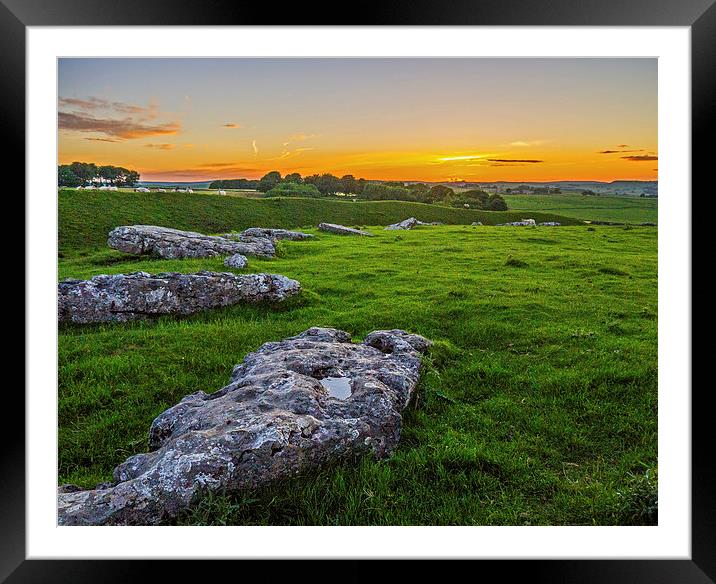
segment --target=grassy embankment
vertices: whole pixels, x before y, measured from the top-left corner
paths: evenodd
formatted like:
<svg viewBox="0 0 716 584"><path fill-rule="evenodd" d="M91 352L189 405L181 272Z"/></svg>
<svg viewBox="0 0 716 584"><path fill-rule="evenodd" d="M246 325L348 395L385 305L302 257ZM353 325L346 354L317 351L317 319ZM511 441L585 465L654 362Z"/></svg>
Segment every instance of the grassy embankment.
<svg viewBox="0 0 716 584"><path fill-rule="evenodd" d="M503 195L510 209L523 212L537 212L554 213L573 218L587 220L626 223L658 222L658 200L653 198L595 196L583 196L579 194L556 194L554 195Z"/></svg>
<svg viewBox="0 0 716 584"><path fill-rule="evenodd" d="M218 233L255 226L274 227L315 227L320 222L333 222L348 225L386 225L413 216L428 223L436 221L452 224L468 224L479 221L490 224L521 220L524 214L520 211L494 212L452 208L426 204L395 201L353 202L330 199L305 199L297 198L261 199L177 193L86 192L62 189L59 193L59 238L61 251L68 247L85 247L93 244L104 245L109 231L118 225L139 224L153 224L181 229L192 229L207 233ZM538 221L569 221L554 213L535 213L534 218Z"/></svg>
<svg viewBox="0 0 716 584"><path fill-rule="evenodd" d="M401 443L390 459L352 461L242 496L206 498L178 522L196 524L510 524L635 524L655 521L657 457L657 229L645 227L496 228L459 226L419 227L409 232L387 232L374 227L375 238L355 238L319 233L315 241L282 243L280 257L270 260L251 259L248 268L237 273L268 271L299 279L305 291L282 306L237 306L187 317L126 324L61 327L59 339L59 480L89 486L110 478L112 468L128 456L144 450L151 419L189 392L217 390L227 383L233 365L264 342L281 339L318 324L348 330L357 341L374 329L400 327L435 340L415 401L406 412ZM148 223L213 232L256 225L289 226L315 225L318 210L322 219L360 225L383 224L414 214L424 220L445 220L444 209L419 206L406 214L405 204L375 204L312 202L247 201L264 205L234 207L202 197L199 207L186 195L153 196L136 205L103 193L60 196L60 277L88 277L99 273L224 270L221 259L162 261L128 256L102 247L108 229L122 223ZM484 218L476 212L457 210L466 223Z"/></svg>

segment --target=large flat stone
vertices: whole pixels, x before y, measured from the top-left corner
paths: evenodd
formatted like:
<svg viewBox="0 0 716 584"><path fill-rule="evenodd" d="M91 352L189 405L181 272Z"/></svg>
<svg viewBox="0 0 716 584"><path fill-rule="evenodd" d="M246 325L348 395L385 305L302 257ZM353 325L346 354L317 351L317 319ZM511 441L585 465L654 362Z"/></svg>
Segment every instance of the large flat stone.
<svg viewBox="0 0 716 584"><path fill-rule="evenodd" d="M409 230L417 225L421 224L416 218L411 217L400 222L386 226L383 230Z"/></svg>
<svg viewBox="0 0 716 584"><path fill-rule="evenodd" d="M170 314L185 315L203 310L236 304L264 301L279 302L300 292L300 283L281 275L267 274L236 275L231 273L201 272L194 274L164 273L154 275L143 272L128 274L102 275L86 280L66 280L58 283L58 322L90 323L97 322L126 321Z"/></svg>
<svg viewBox="0 0 716 584"><path fill-rule="evenodd" d="M314 235L296 231L292 231L284 229L262 228L255 227L243 230L242 235L250 237L260 237L275 240L283 240L283 239L295 241L305 240L314 238Z"/></svg>
<svg viewBox="0 0 716 584"><path fill-rule="evenodd" d="M143 254L165 259L199 258L233 254L254 255L264 257L272 257L276 254L272 240L265 238L238 238L237 242L227 237L211 236L189 231L185 231L164 227L148 225L119 226L109 233L107 243L109 247L126 253Z"/></svg>
<svg viewBox="0 0 716 584"><path fill-rule="evenodd" d="M273 239L266 237L257 237L245 235L244 233L229 233L221 235L222 238L228 239L236 245L240 253L244 255L254 256L266 258L270 258L275 256L276 250Z"/></svg>
<svg viewBox="0 0 716 584"><path fill-rule="evenodd" d="M57 492L60 525L156 524L176 516L201 492L232 492L253 488L355 455L370 454L385 458L398 443L402 420L401 413L411 398L418 382L422 355L430 344L425 338L398 330L372 332L361 344L352 343L348 334L335 329L313 328L283 341L266 343L234 368L229 385L209 395L201 391L187 396L153 420L149 433L149 452L132 456L114 469L114 481L92 490L81 490L65 485Z"/></svg>
<svg viewBox="0 0 716 584"><path fill-rule="evenodd" d="M337 224L325 223L321 223L317 226L320 230L328 232L338 234L345 235L374 236L371 233Z"/></svg>

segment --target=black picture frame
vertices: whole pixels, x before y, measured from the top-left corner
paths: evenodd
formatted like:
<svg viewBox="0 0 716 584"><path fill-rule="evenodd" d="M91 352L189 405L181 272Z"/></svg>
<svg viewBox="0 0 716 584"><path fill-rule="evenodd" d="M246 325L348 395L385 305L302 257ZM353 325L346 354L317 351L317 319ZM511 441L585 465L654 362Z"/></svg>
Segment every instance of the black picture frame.
<svg viewBox="0 0 716 584"><path fill-rule="evenodd" d="M692 184L706 184L711 148L707 146L716 104L716 9L713 0L549 0L534 1L497 0L437 2L429 0L388 0L344 6L341 13L303 3L281 6L220 0L197 2L181 0L0 0L0 59L2 73L3 135L12 168L21 168L25 150L25 31L29 26L108 25L270 25L291 24L332 25L396 25L675 26L691 27L692 49ZM708 583L716 581L716 484L711 449L716 434L707 402L711 383L692 392L692 554L690 560L606 560L484 561L468 570L476 578L498 577L503 581L522 579L550 582ZM25 433L3 422L0 461L0 582L121 582L148 579L153 571L161 571L161 579L207 577L206 565L198 562L25 560ZM352 560L350 566L328 567L342 571L335 576L355 581L378 577L385 569L371 561ZM280 562L270 568L270 580L307 573L305 562ZM2 405L6 412L25 411L24 396L7 386ZM434 565L444 579L446 564L416 565L424 577ZM245 575L247 567L265 570L256 562L246 563L236 575Z"/></svg>

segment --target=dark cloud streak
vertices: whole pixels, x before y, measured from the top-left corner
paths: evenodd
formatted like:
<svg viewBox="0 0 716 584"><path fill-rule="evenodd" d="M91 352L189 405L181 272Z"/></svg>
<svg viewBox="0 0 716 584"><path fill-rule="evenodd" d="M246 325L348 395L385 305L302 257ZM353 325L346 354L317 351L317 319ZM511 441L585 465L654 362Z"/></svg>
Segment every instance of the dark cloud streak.
<svg viewBox="0 0 716 584"><path fill-rule="evenodd" d="M486 159L490 162L499 163L527 163L532 164L545 162L543 160L525 159Z"/></svg>
<svg viewBox="0 0 716 584"><path fill-rule="evenodd" d="M650 155L637 155L635 156L626 156L620 157L623 159L633 161L653 161L658 160L658 156Z"/></svg>
<svg viewBox="0 0 716 584"><path fill-rule="evenodd" d="M140 106L123 102L111 101L95 97L89 97L86 99L59 97L59 104L60 108L69 108L75 111L79 110L84 112L102 110L133 115L140 115L148 119L153 119L157 117L159 113L157 105L151 103L147 106Z"/></svg>
<svg viewBox="0 0 716 584"><path fill-rule="evenodd" d="M637 152L641 152L645 150L643 149L631 149L627 150L606 150L600 151L597 153L603 154L624 153Z"/></svg>
<svg viewBox="0 0 716 584"><path fill-rule="evenodd" d="M83 140L92 141L104 142L117 143L122 141L108 138L87 137Z"/></svg>
<svg viewBox="0 0 716 584"><path fill-rule="evenodd" d="M178 122L172 122L152 124L130 118L116 119L112 118L96 117L85 114L66 112L58 112L58 128L65 131L88 132L93 132L116 138L127 139L142 138L152 136L177 134L181 127Z"/></svg>

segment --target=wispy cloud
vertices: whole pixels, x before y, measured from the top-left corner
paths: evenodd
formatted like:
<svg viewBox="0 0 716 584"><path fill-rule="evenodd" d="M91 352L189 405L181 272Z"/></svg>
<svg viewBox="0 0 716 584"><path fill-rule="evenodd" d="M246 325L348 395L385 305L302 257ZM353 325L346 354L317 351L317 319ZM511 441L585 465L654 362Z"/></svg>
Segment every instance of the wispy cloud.
<svg viewBox="0 0 716 584"><path fill-rule="evenodd" d="M252 146L254 153L254 155L258 155L259 151L256 140L252 140Z"/></svg>
<svg viewBox="0 0 716 584"><path fill-rule="evenodd" d="M533 140L529 141L515 141L508 144L509 146L518 147L524 147L537 146L542 145L548 142L548 140Z"/></svg>
<svg viewBox="0 0 716 584"><path fill-rule="evenodd" d="M227 123L222 125L222 127L232 129L237 129L241 127L240 124L232 123Z"/></svg>
<svg viewBox="0 0 716 584"><path fill-rule="evenodd" d="M83 139L89 141L105 142L114 143L121 142L121 140L119 140L108 138L88 137L87 137Z"/></svg>
<svg viewBox="0 0 716 584"><path fill-rule="evenodd" d="M642 149L633 149L625 150L621 149L623 150L603 150L598 152L598 153L603 154L624 153L635 152L640 152L644 150Z"/></svg>
<svg viewBox="0 0 716 584"><path fill-rule="evenodd" d="M157 102L153 101L144 106L94 97L88 97L84 99L69 97L59 97L58 129L64 131L103 134L107 137L123 140L140 138L159 135L169 135L178 133L181 127L179 121L157 121L162 115ZM107 139L95 138L99 141L110 141Z"/></svg>
<svg viewBox="0 0 716 584"><path fill-rule="evenodd" d="M292 150L284 150L281 155L277 159L281 160L294 157L301 154L302 152L315 150L313 147L304 147L300 148L296 148Z"/></svg>
<svg viewBox="0 0 716 584"><path fill-rule="evenodd" d="M317 137L317 134L296 133L297 134L293 134L288 137L289 142L294 141L302 141Z"/></svg>
<svg viewBox="0 0 716 584"><path fill-rule="evenodd" d="M626 156L620 157L623 159L633 161L653 161L658 160L658 156L654 155L636 155L634 156Z"/></svg>
<svg viewBox="0 0 716 584"><path fill-rule="evenodd" d="M259 176L265 173L265 169L260 169L248 167L237 164L233 164L230 166L212 167L210 164L188 168L167 170L147 170L142 172L142 176L153 177L163 177L170 180L180 180L184 178L199 179L203 178L207 179L220 177L231 178L239 176Z"/></svg>
<svg viewBox="0 0 716 584"><path fill-rule="evenodd" d="M529 159L495 159L491 158L486 160L490 162L497 163L516 163L533 164L545 162L543 160Z"/></svg>
<svg viewBox="0 0 716 584"><path fill-rule="evenodd" d="M213 162L211 163L206 163L198 165L198 167L203 168L218 168L235 167L240 164L236 162Z"/></svg>
<svg viewBox="0 0 716 584"><path fill-rule="evenodd" d="M58 112L58 126L60 130L82 132L93 132L124 139L131 139L162 135L170 135L177 134L181 127L178 122L151 124L129 118L120 119L102 118L76 113Z"/></svg>
<svg viewBox="0 0 716 584"><path fill-rule="evenodd" d="M149 143L144 145L144 147L148 148L164 150L169 150L174 149L175 145L170 143L163 143L157 144Z"/></svg>
<svg viewBox="0 0 716 584"><path fill-rule="evenodd" d="M282 144L283 150L281 155L273 160L282 160L296 156L305 151L315 150L313 147L288 148L294 142L302 142L318 136L314 134L296 133L289 136Z"/></svg>
<svg viewBox="0 0 716 584"><path fill-rule="evenodd" d="M489 155L485 154L480 155L465 155L445 157L441 157L436 160L443 162L458 161L462 161L479 160L484 159Z"/></svg>
<svg viewBox="0 0 716 584"><path fill-rule="evenodd" d="M113 101L95 97L89 97L85 99L63 97L59 97L59 103L60 109L70 109L74 111L83 111L85 112L102 110L112 112L141 116L146 119L153 119L159 116L159 107L157 102L151 102L146 106L142 106L123 102Z"/></svg>
<svg viewBox="0 0 716 584"><path fill-rule="evenodd" d="M490 163L489 166L492 167L522 167L527 166L526 164L516 163Z"/></svg>

